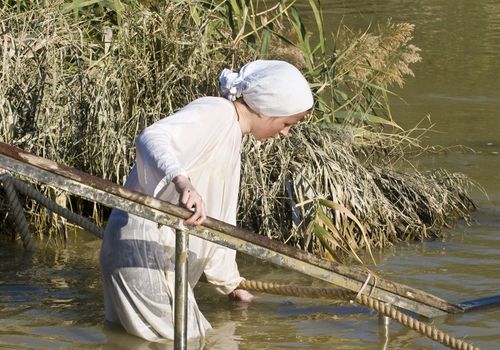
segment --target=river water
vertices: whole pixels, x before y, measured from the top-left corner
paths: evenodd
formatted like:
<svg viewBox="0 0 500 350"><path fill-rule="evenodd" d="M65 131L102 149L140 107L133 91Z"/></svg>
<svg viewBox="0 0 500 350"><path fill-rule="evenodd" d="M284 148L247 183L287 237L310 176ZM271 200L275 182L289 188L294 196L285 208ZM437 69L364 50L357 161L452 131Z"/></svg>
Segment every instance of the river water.
<svg viewBox="0 0 500 350"><path fill-rule="evenodd" d="M465 173L485 189L487 196L475 189L472 195L478 206L471 227L461 223L447 231L446 238L437 241L399 245L379 253L377 270L385 277L435 294L453 303L500 294L500 135L500 4L493 0L422 0L332 1L323 1L325 20L329 29L334 30L340 21L354 28L364 29L369 25L385 22L390 16L394 22L405 21L416 24L414 44L421 48L423 61L413 67L416 77L408 80L404 88L396 91L401 98L393 99L393 114L398 123L409 127L430 115L435 131L424 141L429 144L453 145L460 144L472 148L476 151L424 156L416 161L422 169L440 167ZM40 244L37 253L30 255L8 242L0 242L0 349L170 349L172 345L145 342L103 323L102 289L97 262L100 241L86 233L74 234L66 247L55 249L49 245ZM353 305L335 305L312 300L259 295L255 302L245 307L231 302L215 294L204 284L196 288L200 307L214 328L205 341L189 343L189 349L441 349L445 348L393 322L389 327L387 336L376 315L361 307ZM496 308L434 319L434 324L451 335L463 338L484 349L500 349L500 309ZM242 273L249 278L307 285L319 284L306 277L244 256L240 262Z"/></svg>

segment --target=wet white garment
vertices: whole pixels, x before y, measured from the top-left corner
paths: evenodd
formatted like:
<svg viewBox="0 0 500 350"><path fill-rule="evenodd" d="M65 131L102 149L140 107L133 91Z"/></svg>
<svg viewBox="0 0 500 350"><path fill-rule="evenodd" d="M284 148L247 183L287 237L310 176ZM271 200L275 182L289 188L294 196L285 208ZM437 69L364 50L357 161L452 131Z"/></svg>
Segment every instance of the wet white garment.
<svg viewBox="0 0 500 350"><path fill-rule="evenodd" d="M205 97L191 103L170 117L160 120L144 130L136 140L137 151L136 162L126 182L125 187L177 204L179 196L170 180L180 174L186 174L205 202L207 215L235 225L240 174L240 150L242 135L233 103L223 98ZM100 260L104 286L105 313L108 321L120 323L129 333L153 341L164 338L173 339L174 262L175 254L175 232L167 227L160 227L154 222L114 209L109 219L102 245ZM235 261L235 251L192 236L189 242L188 338L203 336L210 325L198 308L192 290L203 273L219 292L227 294L236 288L242 280Z"/></svg>

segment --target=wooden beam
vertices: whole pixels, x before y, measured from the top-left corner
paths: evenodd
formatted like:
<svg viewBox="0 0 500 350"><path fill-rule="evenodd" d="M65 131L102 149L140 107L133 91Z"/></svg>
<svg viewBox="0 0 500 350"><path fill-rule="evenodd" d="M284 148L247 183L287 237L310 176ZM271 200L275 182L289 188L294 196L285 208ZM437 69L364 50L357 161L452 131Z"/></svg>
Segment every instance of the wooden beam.
<svg viewBox="0 0 500 350"><path fill-rule="evenodd" d="M377 277L373 279L367 270L335 263L262 236L209 217L203 226L186 227L189 234L232 248L250 255L357 292L368 282L362 293L369 294L373 297L401 308L429 318L447 314L461 312L460 308L436 296L414 288ZM108 206L117 208L153 221L179 229L186 229L182 221L191 215L191 211L129 189L83 172L34 155L12 146L0 142L0 167L54 187L61 188L73 194Z"/></svg>

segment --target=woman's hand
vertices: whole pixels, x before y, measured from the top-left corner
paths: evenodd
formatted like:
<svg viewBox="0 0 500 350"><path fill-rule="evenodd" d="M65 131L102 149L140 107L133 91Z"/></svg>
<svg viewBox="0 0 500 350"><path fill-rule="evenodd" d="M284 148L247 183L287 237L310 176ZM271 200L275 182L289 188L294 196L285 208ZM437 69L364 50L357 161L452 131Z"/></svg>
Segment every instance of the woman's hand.
<svg viewBox="0 0 500 350"><path fill-rule="evenodd" d="M241 289L236 289L229 293L229 297L237 301L239 301L249 303L253 300L254 296L249 292L247 290Z"/></svg>
<svg viewBox="0 0 500 350"><path fill-rule="evenodd" d="M172 180L175 185L176 189L179 194L179 205L190 210L194 212L192 216L185 220L185 224L190 225L196 226L202 224L207 218L205 209L203 201L201 197L187 177L182 175L178 175Z"/></svg>

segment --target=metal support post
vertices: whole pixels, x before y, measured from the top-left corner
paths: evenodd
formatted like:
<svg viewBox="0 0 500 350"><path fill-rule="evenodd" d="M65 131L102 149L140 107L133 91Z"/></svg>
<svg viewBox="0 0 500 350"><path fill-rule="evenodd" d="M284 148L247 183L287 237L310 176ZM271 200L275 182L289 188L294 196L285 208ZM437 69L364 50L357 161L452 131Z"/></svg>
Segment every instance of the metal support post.
<svg viewBox="0 0 500 350"><path fill-rule="evenodd" d="M188 258L189 236L186 230L178 230L176 232L175 264L175 293L174 316L175 320L174 327L174 350L182 350L187 349L187 319L188 275Z"/></svg>
<svg viewBox="0 0 500 350"><path fill-rule="evenodd" d="M380 349L384 349L383 350L387 349L387 348L389 341L389 330L390 318L380 313L379 314L379 334L380 338L379 339Z"/></svg>

